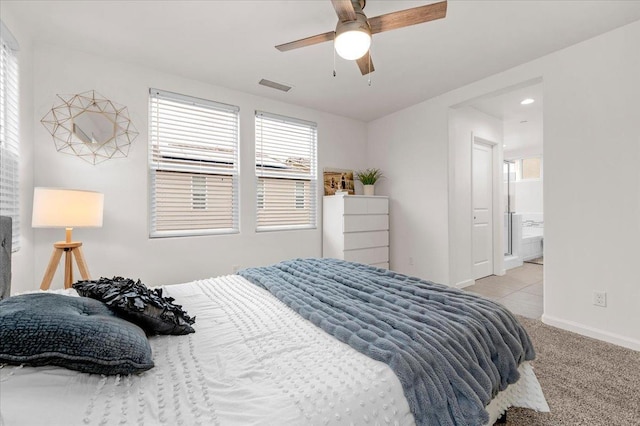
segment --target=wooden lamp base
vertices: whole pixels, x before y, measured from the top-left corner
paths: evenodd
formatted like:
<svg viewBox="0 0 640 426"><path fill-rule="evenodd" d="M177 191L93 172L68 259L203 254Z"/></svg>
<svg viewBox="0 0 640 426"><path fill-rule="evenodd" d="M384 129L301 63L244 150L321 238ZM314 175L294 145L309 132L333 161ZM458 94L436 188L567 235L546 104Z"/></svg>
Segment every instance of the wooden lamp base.
<svg viewBox="0 0 640 426"><path fill-rule="evenodd" d="M53 244L54 249L40 287L41 290L48 290L54 276L63 253L65 254L64 289L71 288L73 281L73 271L72 256L75 258L80 274L83 280L91 280L87 265L81 248L82 242L61 241Z"/></svg>

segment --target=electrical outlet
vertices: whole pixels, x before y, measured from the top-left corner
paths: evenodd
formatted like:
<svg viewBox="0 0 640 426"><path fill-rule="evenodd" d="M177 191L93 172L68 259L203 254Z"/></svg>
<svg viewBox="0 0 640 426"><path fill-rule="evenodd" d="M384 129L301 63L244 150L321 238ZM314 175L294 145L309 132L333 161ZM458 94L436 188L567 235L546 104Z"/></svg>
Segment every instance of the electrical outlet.
<svg viewBox="0 0 640 426"><path fill-rule="evenodd" d="M413 266L414 265L414 261L413 257L409 257L409 265Z"/></svg>
<svg viewBox="0 0 640 426"><path fill-rule="evenodd" d="M232 268L232 270L234 274L238 272L241 268L241 266L239 265L233 265Z"/></svg>
<svg viewBox="0 0 640 426"><path fill-rule="evenodd" d="M594 291L593 296L593 305L602 307L606 307L606 292L598 291Z"/></svg>

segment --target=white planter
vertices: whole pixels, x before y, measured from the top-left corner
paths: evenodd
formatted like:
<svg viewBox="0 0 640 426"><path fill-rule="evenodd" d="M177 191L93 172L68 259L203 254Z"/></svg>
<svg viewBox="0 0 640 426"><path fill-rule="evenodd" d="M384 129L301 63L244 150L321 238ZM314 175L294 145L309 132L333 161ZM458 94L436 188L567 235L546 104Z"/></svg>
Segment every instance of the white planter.
<svg viewBox="0 0 640 426"><path fill-rule="evenodd" d="M375 185L363 185L364 189L364 195L371 196L373 196L375 191L374 190Z"/></svg>

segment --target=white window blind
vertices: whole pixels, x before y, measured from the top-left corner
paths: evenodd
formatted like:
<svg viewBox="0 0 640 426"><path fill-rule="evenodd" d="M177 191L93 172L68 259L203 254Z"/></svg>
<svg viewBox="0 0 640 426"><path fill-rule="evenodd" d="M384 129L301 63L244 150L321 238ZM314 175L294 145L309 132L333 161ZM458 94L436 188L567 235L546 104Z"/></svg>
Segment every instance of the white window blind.
<svg viewBox="0 0 640 426"><path fill-rule="evenodd" d="M309 228L316 228L317 175L316 153L317 145L317 127L315 123L258 111L255 118L256 146L256 198L257 231L266 230Z"/></svg>
<svg viewBox="0 0 640 426"><path fill-rule="evenodd" d="M4 24L0 20L0 215L12 217L12 251L16 251L20 248L19 183L19 159L20 155L19 140L19 94L18 75L17 42Z"/></svg>
<svg viewBox="0 0 640 426"><path fill-rule="evenodd" d="M239 112L238 107L164 91L150 89L150 119L149 156L151 180L150 209L151 237L196 235L238 232L238 168Z"/></svg>

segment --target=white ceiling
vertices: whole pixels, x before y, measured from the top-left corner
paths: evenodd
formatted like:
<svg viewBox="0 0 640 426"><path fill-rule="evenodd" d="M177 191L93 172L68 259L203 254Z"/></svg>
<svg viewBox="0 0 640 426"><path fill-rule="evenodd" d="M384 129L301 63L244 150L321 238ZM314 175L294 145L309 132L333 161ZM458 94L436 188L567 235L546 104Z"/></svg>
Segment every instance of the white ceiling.
<svg viewBox="0 0 640 426"><path fill-rule="evenodd" d="M477 100L469 105L485 113L495 117L503 121L503 139L505 158L509 158L512 153L517 155L522 153L537 154L542 154L543 138L543 85L539 83L516 89L493 97ZM533 99L534 103L522 106L521 101L528 98Z"/></svg>
<svg viewBox="0 0 640 426"><path fill-rule="evenodd" d="M1 0L0 11L6 10L30 27L35 41L54 43L143 65L186 77L349 117L369 121L432 97L626 24L640 19L640 1L590 0L551 1L483 0L449 1L447 17L441 20L374 35L372 55L376 70L372 75L372 87L360 74L355 64L336 58L337 77L332 77L333 63L332 43L326 43L283 53L273 47L278 44L333 30L337 20L329 0L286 1L282 0L131 1L25 1ZM364 13L373 16L430 3L426 1L368 0ZM257 85L261 78L292 84L295 88L286 94Z"/></svg>

